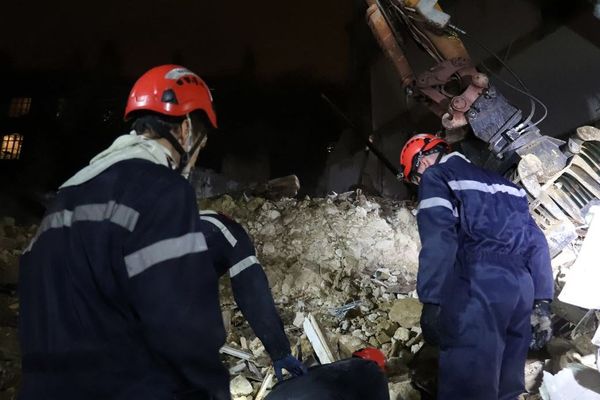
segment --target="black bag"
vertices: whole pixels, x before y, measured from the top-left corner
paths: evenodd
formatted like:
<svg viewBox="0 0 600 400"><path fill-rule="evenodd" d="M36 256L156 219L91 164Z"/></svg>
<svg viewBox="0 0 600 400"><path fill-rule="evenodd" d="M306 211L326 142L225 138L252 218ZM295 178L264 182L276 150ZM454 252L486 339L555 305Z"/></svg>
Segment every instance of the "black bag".
<svg viewBox="0 0 600 400"><path fill-rule="evenodd" d="M387 379L375 362L358 358L350 358L333 363L310 368L307 374L286 380L277 384L265 400L389 400L388 384Z"/></svg>

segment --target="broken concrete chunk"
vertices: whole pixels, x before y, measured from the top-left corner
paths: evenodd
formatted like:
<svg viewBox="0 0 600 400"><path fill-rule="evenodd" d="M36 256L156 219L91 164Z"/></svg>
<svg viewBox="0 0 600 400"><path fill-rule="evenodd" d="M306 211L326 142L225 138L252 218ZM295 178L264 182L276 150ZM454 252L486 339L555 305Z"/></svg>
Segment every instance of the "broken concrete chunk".
<svg viewBox="0 0 600 400"><path fill-rule="evenodd" d="M265 354L266 351L262 343L259 338L255 338L250 342L249 347L250 350L255 357L258 357Z"/></svg>
<svg viewBox="0 0 600 400"><path fill-rule="evenodd" d="M302 328L304 322L305 316L305 314L301 312L296 312L295 318L294 319L292 323L295 326L299 328Z"/></svg>
<svg viewBox="0 0 600 400"><path fill-rule="evenodd" d="M267 215L270 220L274 220L278 219L281 215L279 211L275 210L270 210Z"/></svg>
<svg viewBox="0 0 600 400"><path fill-rule="evenodd" d="M245 396L253 394L253 388L250 382L242 375L235 376L230 382L230 391L232 396Z"/></svg>
<svg viewBox="0 0 600 400"><path fill-rule="evenodd" d="M403 327L399 327L396 331L393 336L393 338L403 343L407 342L410 338L410 332L412 332L408 329Z"/></svg>
<svg viewBox="0 0 600 400"><path fill-rule="evenodd" d="M572 399L583 400L600 400L600 374L597 370L585 367L578 364L572 364L555 375L544 371L543 382L539 392L544 400L568 400Z"/></svg>
<svg viewBox="0 0 600 400"><path fill-rule="evenodd" d="M415 354L419 351L424 344L424 342L420 342L416 344L415 344L410 347L412 353Z"/></svg>
<svg viewBox="0 0 600 400"><path fill-rule="evenodd" d="M367 343L359 338L351 335L340 335L338 339L338 345L341 358L347 358L352 356L352 353L363 348L367 347Z"/></svg>
<svg viewBox="0 0 600 400"><path fill-rule="evenodd" d="M525 387L528 392L537 392L542 382L544 365L543 361L535 360L528 360L525 366Z"/></svg>
<svg viewBox="0 0 600 400"><path fill-rule="evenodd" d="M379 332L375 337L380 344L384 344L389 343L391 342L391 338L384 332Z"/></svg>
<svg viewBox="0 0 600 400"><path fill-rule="evenodd" d="M390 400L421 400L421 396L419 392L411 386L410 381L402 381L404 382L392 383L389 384L389 390Z"/></svg>
<svg viewBox="0 0 600 400"><path fill-rule="evenodd" d="M422 304L417 299L411 298L400 299L395 301L389 313L389 318L393 321L397 322L400 326L407 328L411 328L419 323L422 308Z"/></svg>

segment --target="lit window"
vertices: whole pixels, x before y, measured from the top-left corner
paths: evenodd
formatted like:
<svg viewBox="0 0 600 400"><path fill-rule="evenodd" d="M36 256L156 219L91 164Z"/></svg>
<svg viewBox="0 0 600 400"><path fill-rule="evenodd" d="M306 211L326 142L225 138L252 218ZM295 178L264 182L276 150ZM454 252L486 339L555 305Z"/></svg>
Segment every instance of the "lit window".
<svg viewBox="0 0 600 400"><path fill-rule="evenodd" d="M32 98L12 98L9 109L9 117L15 118L16 117L20 117L28 114L30 110Z"/></svg>
<svg viewBox="0 0 600 400"><path fill-rule="evenodd" d="M4 159L13 160L19 159L23 140L23 136L18 134L10 134L2 137L2 140L0 152L0 159Z"/></svg>

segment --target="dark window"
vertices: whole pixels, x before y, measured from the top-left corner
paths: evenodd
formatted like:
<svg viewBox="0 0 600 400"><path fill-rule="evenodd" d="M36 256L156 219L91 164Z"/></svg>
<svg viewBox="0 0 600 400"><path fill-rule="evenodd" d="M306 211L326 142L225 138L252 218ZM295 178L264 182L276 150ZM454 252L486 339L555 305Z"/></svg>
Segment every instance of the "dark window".
<svg viewBox="0 0 600 400"><path fill-rule="evenodd" d="M13 98L10 104L8 116L14 118L23 116L28 114L30 110L32 99L30 98L23 97L21 98Z"/></svg>

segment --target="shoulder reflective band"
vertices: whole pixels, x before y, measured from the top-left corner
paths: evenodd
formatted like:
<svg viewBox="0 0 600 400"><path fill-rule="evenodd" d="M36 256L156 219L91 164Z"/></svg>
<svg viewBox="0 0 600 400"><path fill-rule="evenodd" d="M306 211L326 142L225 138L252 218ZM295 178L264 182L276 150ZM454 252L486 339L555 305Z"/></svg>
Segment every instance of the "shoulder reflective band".
<svg viewBox="0 0 600 400"><path fill-rule="evenodd" d="M179 237L162 240L126 256L124 260L126 265L128 276L131 278L162 262L192 254L202 252L207 250L207 246L205 238L203 234L199 232L189 233Z"/></svg>
<svg viewBox="0 0 600 400"><path fill-rule="evenodd" d="M259 263L258 259L254 256L250 256L244 259L243 259L234 265L229 269L229 274L231 279L249 267L255 264L259 264Z"/></svg>
<svg viewBox="0 0 600 400"><path fill-rule="evenodd" d="M519 189L511 186L500 184L487 184L482 182L470 180L454 180L448 182L448 184L452 190L474 190L487 193L494 194L498 193L498 192L507 194L518 197L526 197L526 193L523 189Z"/></svg>
<svg viewBox="0 0 600 400"><path fill-rule="evenodd" d="M453 152L443 156L440 161L440 164L444 163L453 157L457 157L461 158L466 161L466 162L471 163L469 159L468 159L462 154L458 152Z"/></svg>
<svg viewBox="0 0 600 400"><path fill-rule="evenodd" d="M237 240L226 226L220 221L217 218L205 216L201 216L200 219L211 223L219 228L225 237L231 245L233 247L237 244Z"/></svg>
<svg viewBox="0 0 600 400"><path fill-rule="evenodd" d="M105 203L81 205L74 208L74 210L63 210L52 213L46 216L43 220L38 231L24 252L29 251L39 236L50 229L69 227L74 223L83 221L92 222L99 222L107 220L131 232L135 229L139 216L139 212L125 205L119 204L114 201L110 201Z"/></svg>

